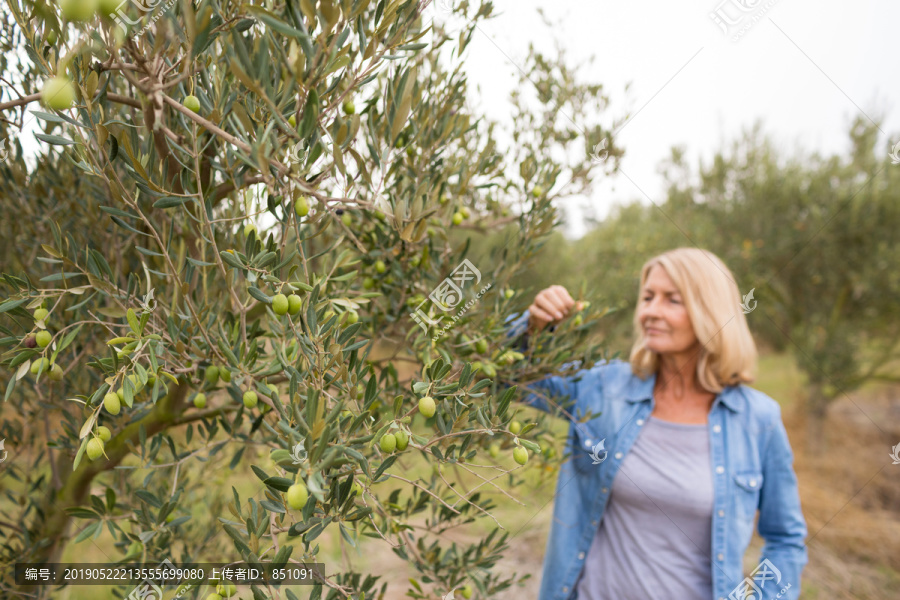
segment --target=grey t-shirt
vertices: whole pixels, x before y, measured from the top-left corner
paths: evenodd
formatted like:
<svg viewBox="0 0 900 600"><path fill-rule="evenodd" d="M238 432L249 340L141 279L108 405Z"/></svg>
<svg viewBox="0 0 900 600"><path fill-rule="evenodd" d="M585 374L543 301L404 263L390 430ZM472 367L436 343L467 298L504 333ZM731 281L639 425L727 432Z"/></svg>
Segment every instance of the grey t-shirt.
<svg viewBox="0 0 900 600"><path fill-rule="evenodd" d="M708 600L713 598L711 575L711 532L714 497L712 473L710 463L708 426L667 422L651 416L627 455L614 479L609 500L587 556L577 586L577 600L618 600L636 598L677 598L681 600Z"/></svg>

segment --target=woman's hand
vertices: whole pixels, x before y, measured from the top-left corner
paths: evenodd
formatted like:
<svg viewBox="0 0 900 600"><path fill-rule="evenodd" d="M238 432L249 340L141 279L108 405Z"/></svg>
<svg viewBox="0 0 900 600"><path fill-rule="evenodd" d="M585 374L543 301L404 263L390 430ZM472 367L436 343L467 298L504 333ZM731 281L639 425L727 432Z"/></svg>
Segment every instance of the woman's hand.
<svg viewBox="0 0 900 600"><path fill-rule="evenodd" d="M564 287L559 285L553 285L539 292L536 296L534 301L529 307L529 331L539 331L549 324L557 324L572 314L571 308L575 307L575 312L580 311L584 303L575 301Z"/></svg>

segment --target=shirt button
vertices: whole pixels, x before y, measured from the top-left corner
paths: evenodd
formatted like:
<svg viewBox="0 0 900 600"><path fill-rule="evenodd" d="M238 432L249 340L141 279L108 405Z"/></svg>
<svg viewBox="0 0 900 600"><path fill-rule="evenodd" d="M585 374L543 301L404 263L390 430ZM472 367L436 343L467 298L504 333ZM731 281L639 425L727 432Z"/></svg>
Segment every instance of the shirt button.
<svg viewBox="0 0 900 600"><path fill-rule="evenodd" d="M757 482L755 479L751 479L749 483L749 484L751 487L755 487Z"/></svg>
<svg viewBox="0 0 900 600"><path fill-rule="evenodd" d="M584 552L580 552L578 556L579 560L580 560L584 559L585 555L585 553Z"/></svg>
<svg viewBox="0 0 900 600"><path fill-rule="evenodd" d="M725 514L724 510L719 510L718 512L718 516L720 517L724 517L725 515Z"/></svg>
<svg viewBox="0 0 900 600"><path fill-rule="evenodd" d="M597 526L598 525L598 521L596 520L592 520L592 522L591 522L593 526Z"/></svg>
<svg viewBox="0 0 900 600"><path fill-rule="evenodd" d="M724 473L724 467L722 466L718 466L716 467L716 471L719 475L720 474Z"/></svg>
<svg viewBox="0 0 900 600"><path fill-rule="evenodd" d="M567 587L569 586L564 586L562 589L563 592L566 593L567 593L569 588Z"/></svg>
<svg viewBox="0 0 900 600"><path fill-rule="evenodd" d="M717 560L722 561L723 561L724 557L722 553L719 553L717 556Z"/></svg>
<svg viewBox="0 0 900 600"><path fill-rule="evenodd" d="M591 447L592 443L592 440L585 440L585 446L587 447Z"/></svg>
<svg viewBox="0 0 900 600"><path fill-rule="evenodd" d="M644 424L644 420L642 419L638 419L636 422L637 425L640 426Z"/></svg>
<svg viewBox="0 0 900 600"><path fill-rule="evenodd" d="M621 459L623 456L624 455L620 452L618 452L615 454L615 458L617 459Z"/></svg>
<svg viewBox="0 0 900 600"><path fill-rule="evenodd" d="M606 494L608 492L608 488L607 487L603 487L601 491L602 491L603 494Z"/></svg>
<svg viewBox="0 0 900 600"><path fill-rule="evenodd" d="M716 434L717 433L721 432L721 428L719 425L715 425L713 428L713 430Z"/></svg>

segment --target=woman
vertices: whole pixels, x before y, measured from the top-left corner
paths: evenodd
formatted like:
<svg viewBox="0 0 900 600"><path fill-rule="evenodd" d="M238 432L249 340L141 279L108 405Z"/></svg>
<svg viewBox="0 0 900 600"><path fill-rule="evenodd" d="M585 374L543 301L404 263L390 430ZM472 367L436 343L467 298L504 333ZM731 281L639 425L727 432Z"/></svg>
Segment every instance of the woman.
<svg viewBox="0 0 900 600"><path fill-rule="evenodd" d="M798 599L801 571L807 561L805 521L801 510L792 452L776 401L747 385L755 376L757 353L742 310L740 294L729 269L710 251L681 247L652 258L642 267L639 298L634 317L636 339L628 361L604 362L569 376L554 376L529 385L525 402L549 413L564 397L575 401L572 411L576 420L590 413L594 418L570 427L572 459L562 464L557 484L553 520L547 544L539 600L677 600ZM528 337L548 325L554 326L581 308L560 285L539 292L529 310L514 321L508 335ZM759 510L758 532L765 542L758 568L745 580L741 564Z"/></svg>

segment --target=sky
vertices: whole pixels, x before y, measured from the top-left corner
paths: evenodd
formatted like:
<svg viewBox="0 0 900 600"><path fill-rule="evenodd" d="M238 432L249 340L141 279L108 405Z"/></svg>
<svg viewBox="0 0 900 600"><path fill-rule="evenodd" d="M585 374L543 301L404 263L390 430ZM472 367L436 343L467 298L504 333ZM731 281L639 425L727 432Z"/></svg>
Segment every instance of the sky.
<svg viewBox="0 0 900 600"><path fill-rule="evenodd" d="M850 2L781 0L742 0L754 9L742 13L739 0L691 0L684 2L649 0L634 2L595 0L498 0L493 3L496 17L479 26L466 53L472 105L495 121L509 124L509 93L518 83L519 66L524 64L529 42L544 53L555 53L554 36L564 45L569 65L582 65L580 81L602 83L612 105L600 119L605 129L616 115L631 114L631 119L619 129L616 145L625 148L620 175L598 178L591 198L567 198L560 205L566 216L565 234L576 238L586 233L585 213L603 218L614 205L634 201L661 204L664 200L663 180L657 169L675 145L684 147L688 163L695 171L701 159L708 165L717 150L727 147L757 120L785 153L845 153L851 148L847 134L855 116L883 117L878 149L885 154L900 138L900 80L897 76L897 25L900 21L900 2L888 0ZM729 37L713 20L711 13L732 24ZM539 7L553 25L552 30L540 19Z"/></svg>

